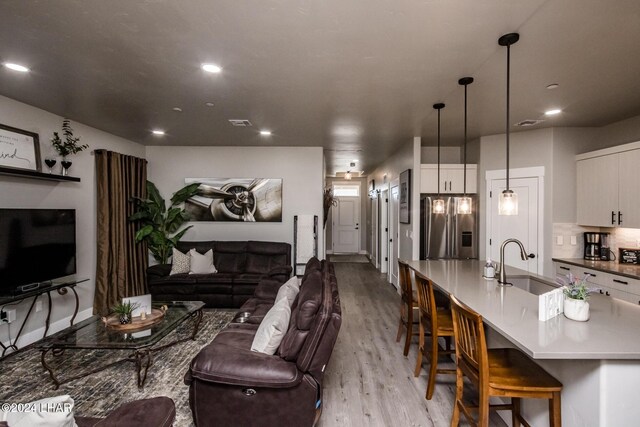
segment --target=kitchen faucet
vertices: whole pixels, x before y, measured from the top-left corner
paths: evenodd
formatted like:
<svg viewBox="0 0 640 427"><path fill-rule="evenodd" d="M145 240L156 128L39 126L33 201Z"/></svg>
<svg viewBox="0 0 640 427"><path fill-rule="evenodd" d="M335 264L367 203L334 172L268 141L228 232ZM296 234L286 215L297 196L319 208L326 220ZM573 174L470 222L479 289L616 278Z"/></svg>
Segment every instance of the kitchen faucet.
<svg viewBox="0 0 640 427"><path fill-rule="evenodd" d="M506 277L504 262L504 252L506 245L513 242L518 244L520 248L521 256L521 260L525 261L529 258L534 258L535 256L534 254L528 255L521 241L511 238L512 239L507 239L501 244L500 251L500 262L498 278L498 283L501 285L508 285Z"/></svg>

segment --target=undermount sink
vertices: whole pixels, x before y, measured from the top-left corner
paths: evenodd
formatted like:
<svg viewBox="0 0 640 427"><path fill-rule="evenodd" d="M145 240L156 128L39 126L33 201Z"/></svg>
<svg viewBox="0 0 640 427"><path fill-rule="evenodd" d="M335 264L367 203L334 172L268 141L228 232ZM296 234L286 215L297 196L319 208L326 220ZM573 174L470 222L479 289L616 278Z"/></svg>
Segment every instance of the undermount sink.
<svg viewBox="0 0 640 427"><path fill-rule="evenodd" d="M515 275L513 276L508 276L507 282L514 286L526 291L534 295L541 295L552 290L559 288L560 286L550 281L546 281L536 277L528 276L519 276Z"/></svg>

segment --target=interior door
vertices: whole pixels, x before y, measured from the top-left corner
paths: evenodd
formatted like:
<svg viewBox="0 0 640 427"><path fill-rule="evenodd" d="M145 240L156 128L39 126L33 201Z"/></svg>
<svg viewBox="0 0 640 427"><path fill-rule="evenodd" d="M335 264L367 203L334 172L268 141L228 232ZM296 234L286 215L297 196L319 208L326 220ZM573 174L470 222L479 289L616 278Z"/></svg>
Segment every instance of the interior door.
<svg viewBox="0 0 640 427"><path fill-rule="evenodd" d="M334 208L333 225L334 234L333 239L333 249L334 253L358 253L360 241L360 197L350 197L343 196L337 197L338 203Z"/></svg>
<svg viewBox="0 0 640 427"><path fill-rule="evenodd" d="M380 204L380 273L388 273L389 258L388 256L389 242L388 231L389 227L388 222L388 190L381 191Z"/></svg>
<svg viewBox="0 0 640 427"><path fill-rule="evenodd" d="M379 267L378 256L378 195L372 200L371 209L372 222L371 233L371 256L374 266Z"/></svg>
<svg viewBox="0 0 640 427"><path fill-rule="evenodd" d="M542 273L542 266L538 252L538 245L542 243L538 241L538 220L540 214L538 201L539 183L538 177L530 177L526 178L510 178L510 188L518 195L518 214L511 216L498 215L498 202L500 193L506 188L506 179L493 179L490 183L490 193L488 198L490 205L490 214L488 219L487 230L488 248L487 253L493 261L500 261L500 247L503 241L510 238L515 238L522 242L527 252L535 254L535 258L522 261L520 255L520 251L515 244L508 245L505 249L505 265L513 266L532 273Z"/></svg>
<svg viewBox="0 0 640 427"><path fill-rule="evenodd" d="M390 206L389 213L389 238L391 243L390 266L390 282L397 288L399 287L398 274L398 248L399 232L398 234L399 226L398 218L399 200L399 191L397 185L391 188Z"/></svg>

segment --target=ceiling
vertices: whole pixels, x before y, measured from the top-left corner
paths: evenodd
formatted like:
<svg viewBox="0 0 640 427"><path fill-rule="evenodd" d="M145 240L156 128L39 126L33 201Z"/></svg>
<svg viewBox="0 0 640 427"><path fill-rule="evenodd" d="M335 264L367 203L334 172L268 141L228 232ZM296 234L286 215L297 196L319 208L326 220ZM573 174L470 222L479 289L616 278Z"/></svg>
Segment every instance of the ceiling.
<svg viewBox="0 0 640 427"><path fill-rule="evenodd" d="M512 49L512 122L543 118L545 109L560 107L564 113L536 126L600 126L640 114L640 2L636 0L348 0L219 0L3 0L0 4L0 62L22 63L32 69L27 75L0 68L0 94L146 145L231 145L324 146L329 175L349 169L348 162L358 159L357 168L368 172L414 136L423 136L423 145L435 145L437 116L431 105L442 101L442 142L447 145L459 145L462 139L463 90L456 82L462 76L473 76L475 81L469 88L469 137L505 132L506 49L496 43L500 34L517 31L522 38ZM202 63L215 63L224 68L221 74L210 74L200 69ZM254 125L250 128L232 127L227 119L249 119ZM156 128L166 130L164 138L150 134ZM271 129L272 137L259 136L259 129ZM561 85L555 90L545 89L550 82Z"/></svg>

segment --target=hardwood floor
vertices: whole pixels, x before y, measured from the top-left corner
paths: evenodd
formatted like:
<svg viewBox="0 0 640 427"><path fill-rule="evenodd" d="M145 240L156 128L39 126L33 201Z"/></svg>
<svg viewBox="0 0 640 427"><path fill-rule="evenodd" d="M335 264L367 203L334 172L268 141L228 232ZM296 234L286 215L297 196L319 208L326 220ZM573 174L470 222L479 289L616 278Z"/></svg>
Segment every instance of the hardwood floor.
<svg viewBox="0 0 640 427"><path fill-rule="evenodd" d="M427 361L419 377L412 376L416 359L417 335L407 358L402 355L402 340L396 344L400 298L394 287L371 264L335 263L335 267L342 305L343 323L324 380L324 407L322 416L318 425L322 427L339 426L450 426L455 389L455 375L441 375L437 377L433 400L425 400ZM501 419L492 413L491 426L505 426ZM454 367L453 363L443 363L441 367Z"/></svg>

